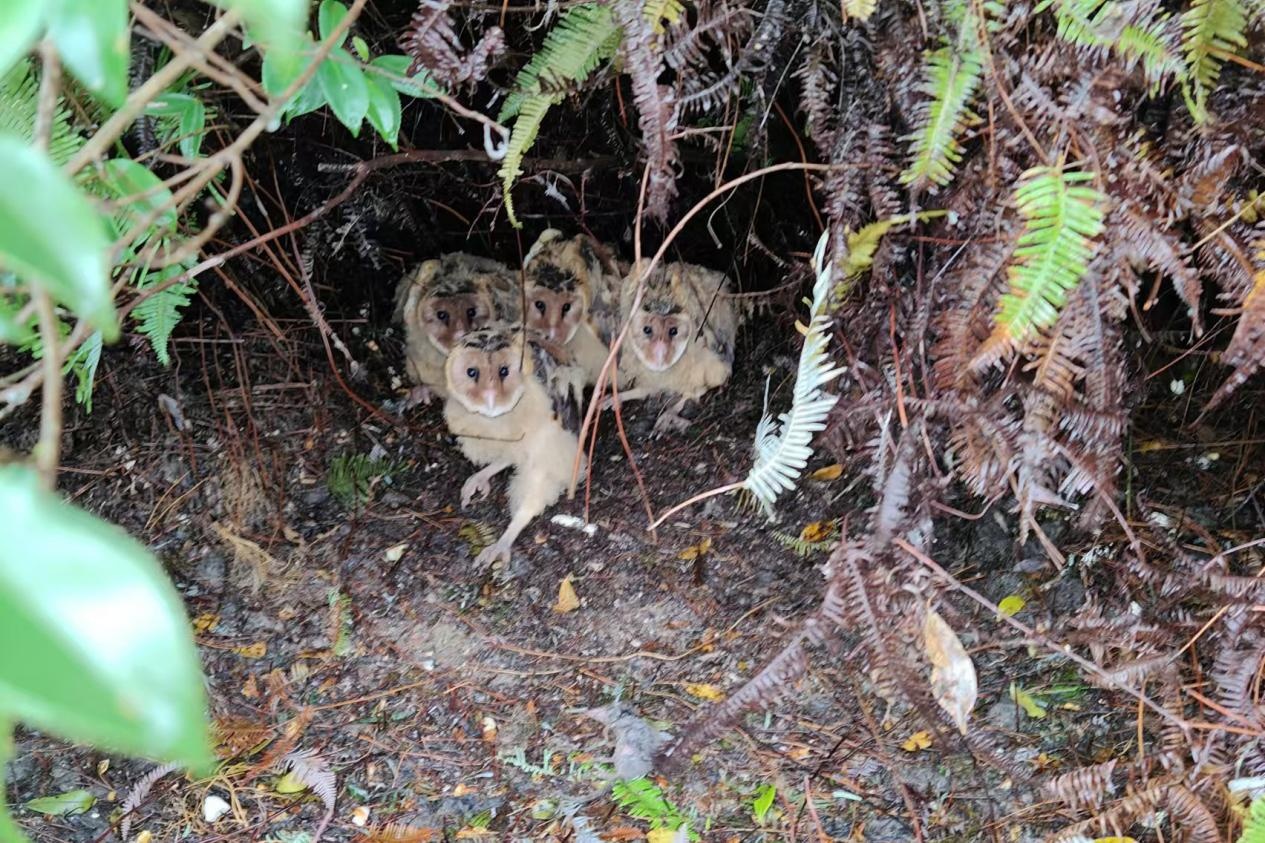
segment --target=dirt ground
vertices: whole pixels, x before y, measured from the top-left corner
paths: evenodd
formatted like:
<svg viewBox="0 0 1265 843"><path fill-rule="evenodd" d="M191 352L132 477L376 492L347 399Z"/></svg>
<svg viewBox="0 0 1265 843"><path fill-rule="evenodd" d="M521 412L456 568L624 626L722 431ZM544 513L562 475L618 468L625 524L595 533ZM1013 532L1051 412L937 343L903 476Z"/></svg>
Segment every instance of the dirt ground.
<svg viewBox="0 0 1265 843"><path fill-rule="evenodd" d="M652 537L629 465L606 413L587 502L592 535L553 517L585 518L585 492L559 503L521 537L522 575L505 587L470 565L480 536L503 527L504 479L490 501L459 511L459 482L472 470L446 436L438 405L411 410L404 430L372 416L333 378L311 325L280 322L286 357L276 354L277 337L236 334L208 313L176 346L172 370L137 364L138 350L122 348L107 353L93 413L70 418L62 487L76 502L123 524L162 557L187 604L200 646L223 765L210 781L163 776L129 816L129 840L310 842L325 810L311 790L288 793L276 761L294 750L309 750L336 775L336 804L324 840L537 839L640 840L651 826L616 807L603 783L612 737L583 711L617 701L672 733L702 704L741 685L820 599L822 550L800 556L779 535L858 512L868 491L863 477L807 480L784 503L776 525L727 496L684 511ZM921 724L875 695L847 643L817 656L790 699L737 730L658 784L704 840L1033 841L1060 822L1028 785L972 759L961 746L920 739ZM1018 643L984 635L985 619L963 603L959 626L981 677L976 723L992 731L1009 759L1035 773L1108 757L1129 739L1132 722L1116 700ZM772 330L745 334L733 383L704 400L689 432L650 440L653 406L630 411L628 435L655 510L744 474L768 375L775 403L786 398L795 361ZM36 841L114 840L123 802L154 764L72 747L20 729L7 790L20 822ZM994 601L1019 592L1029 600L1020 618L1049 623L1082 605L1085 567L1059 572L1013 544L1004 512L960 524L938 544L941 562ZM399 336L363 321L334 322L367 365L366 376L347 385L371 406L398 409L391 368L399 369ZM395 466L371 484L367 504L349 509L330 489L330 467L341 456L376 453ZM83 788L97 798L85 814L46 817L21 807L30 799ZM1175 463L1204 472L1204 492L1219 484L1216 463L1201 468L1160 449L1138 456L1138 470L1172 478ZM1058 704L1035 720L1011 702L1010 683L1047 692ZM569 577L581 606L557 613L560 583ZM203 818L208 796L224 799L231 809L214 823ZM777 795L765 813L756 804L771 784ZM5 440L29 435L15 420ZM1090 543L1072 539L1064 549L1077 553Z"/></svg>

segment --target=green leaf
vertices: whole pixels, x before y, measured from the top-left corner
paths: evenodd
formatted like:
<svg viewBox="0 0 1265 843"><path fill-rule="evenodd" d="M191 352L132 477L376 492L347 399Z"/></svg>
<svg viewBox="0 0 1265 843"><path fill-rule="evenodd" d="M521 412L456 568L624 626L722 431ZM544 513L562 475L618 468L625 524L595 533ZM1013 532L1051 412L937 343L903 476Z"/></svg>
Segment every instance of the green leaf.
<svg viewBox="0 0 1265 843"><path fill-rule="evenodd" d="M274 785L275 792L281 794L292 794L301 792L307 789L307 784L298 777L295 773L291 771L278 778Z"/></svg>
<svg viewBox="0 0 1265 843"><path fill-rule="evenodd" d="M49 33L63 62L83 85L110 105L117 106L124 100L128 89L128 66L130 57L127 0L50 0L48 11Z"/></svg>
<svg viewBox="0 0 1265 843"><path fill-rule="evenodd" d="M156 97L146 108L146 112L154 116L176 122L180 149L183 156L191 159L199 157L206 124L206 107L198 97L183 93L169 92Z"/></svg>
<svg viewBox="0 0 1265 843"><path fill-rule="evenodd" d="M397 148L397 138L402 118L402 110L399 95L386 80L378 76L366 75L369 94L369 109L367 115L369 121L393 150Z"/></svg>
<svg viewBox="0 0 1265 843"><path fill-rule="evenodd" d="M353 47L357 56L364 62L369 62L371 54L369 47L366 41L361 36L354 36L352 40Z"/></svg>
<svg viewBox="0 0 1265 843"><path fill-rule="evenodd" d="M318 18L318 25L321 41L327 40L346 17L349 9L342 3L335 0L323 0L319 7Z"/></svg>
<svg viewBox="0 0 1265 843"><path fill-rule="evenodd" d="M211 0L218 6L239 11L245 19L251 39L269 48L275 48L293 44L303 32L309 10L309 0Z"/></svg>
<svg viewBox="0 0 1265 843"><path fill-rule="evenodd" d="M27 54L39 36L44 20L44 0L5 0L3 17L0 21L0 74L6 73L20 59Z"/></svg>
<svg viewBox="0 0 1265 843"><path fill-rule="evenodd" d="M150 226L151 234L158 230L176 226L177 219L175 208L171 206L173 195L160 179L145 166L125 157L106 161L101 172L102 180L114 199L123 200L116 213L116 218L122 223L119 227L119 234L127 233L151 213L161 211Z"/></svg>
<svg viewBox="0 0 1265 843"><path fill-rule="evenodd" d="M71 180L43 154L13 137L0 135L0 206L0 268L11 270L29 282L45 287L57 301L93 322L110 339L117 337L118 329L107 273L107 253L109 242L99 216Z"/></svg>
<svg viewBox="0 0 1265 843"><path fill-rule="evenodd" d="M61 816L82 813L88 810L95 804L96 798L92 793L86 790L81 789L71 791L55 796L37 798L24 803L24 807L30 810L50 816Z"/></svg>
<svg viewBox="0 0 1265 843"><path fill-rule="evenodd" d="M759 788L752 803L752 815L757 825L763 825L767 818L776 794L776 787L770 783L766 783Z"/></svg>
<svg viewBox="0 0 1265 843"><path fill-rule="evenodd" d="M318 110L327 104L325 97L318 80L314 76L305 85L287 107L286 114L291 119Z"/></svg>
<svg viewBox="0 0 1265 843"><path fill-rule="evenodd" d="M0 717L11 717L69 740L96 744L118 751L201 766L210 761L205 695L197 654L181 600L150 552L121 529L76 508L42 489L35 471L13 463L0 469L0 527L8 538L0 548L0 639L10 643L0 649Z"/></svg>
<svg viewBox="0 0 1265 843"><path fill-rule="evenodd" d="M317 77L321 90L339 121L350 130L353 136L357 136L369 106L369 89L363 72L350 56L341 50L337 50L317 69Z"/></svg>
<svg viewBox="0 0 1265 843"><path fill-rule="evenodd" d="M165 366L170 364L169 347L170 336L182 317L182 311L189 303L191 296L198 286L195 278L176 284L140 302L133 310L131 315L139 325L141 332L148 338L159 361ZM173 265L145 275L137 285L138 290L144 290L168 280L186 271L187 266Z"/></svg>
<svg viewBox="0 0 1265 843"><path fill-rule="evenodd" d="M1031 719L1043 719L1047 714L1046 705L1041 699L1012 683L1010 687L1010 694L1012 699Z"/></svg>
<svg viewBox="0 0 1265 843"><path fill-rule="evenodd" d="M412 76L407 73L413 59L404 55L384 55L373 59L369 66L381 72L377 75L381 78L385 78L396 91L404 95L419 98L433 98L436 93L442 93L440 86L423 70Z"/></svg>
<svg viewBox="0 0 1265 843"><path fill-rule="evenodd" d="M265 51L261 73L264 90L272 97L280 96L304 71L310 63L306 56L316 47L309 35L305 34L288 43L271 47Z"/></svg>
<svg viewBox="0 0 1265 843"><path fill-rule="evenodd" d="M74 373L77 382L75 394L76 402L85 407L87 412L92 413L92 397L97 369L99 365L102 348L102 335L98 330L88 337L63 364L63 374Z"/></svg>

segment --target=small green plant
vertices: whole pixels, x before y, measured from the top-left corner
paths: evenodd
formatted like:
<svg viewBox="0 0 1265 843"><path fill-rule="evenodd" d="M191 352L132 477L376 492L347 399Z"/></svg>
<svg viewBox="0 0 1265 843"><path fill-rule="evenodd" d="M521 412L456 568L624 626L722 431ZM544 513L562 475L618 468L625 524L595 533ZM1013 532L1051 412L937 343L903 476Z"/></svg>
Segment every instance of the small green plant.
<svg viewBox="0 0 1265 843"><path fill-rule="evenodd" d="M390 481L391 476L400 470L399 464L385 459L378 459L362 454L340 454L332 460L327 478L327 486L336 499L348 510L360 509L372 500L379 484Z"/></svg>
<svg viewBox="0 0 1265 843"><path fill-rule="evenodd" d="M1265 798L1259 797L1253 800L1245 818L1242 831L1236 843L1265 843Z"/></svg>
<svg viewBox="0 0 1265 843"><path fill-rule="evenodd" d="M679 808L670 801L659 786L647 778L640 778L615 783L612 787L612 797L619 809L634 818L649 822L653 829L664 828L678 830L685 825L691 841L699 839L697 833L688 830L689 818L683 814Z"/></svg>
<svg viewBox="0 0 1265 843"><path fill-rule="evenodd" d="M752 798L751 809L753 821L759 826L764 826L770 817L776 794L776 787L771 783L766 783L759 787Z"/></svg>

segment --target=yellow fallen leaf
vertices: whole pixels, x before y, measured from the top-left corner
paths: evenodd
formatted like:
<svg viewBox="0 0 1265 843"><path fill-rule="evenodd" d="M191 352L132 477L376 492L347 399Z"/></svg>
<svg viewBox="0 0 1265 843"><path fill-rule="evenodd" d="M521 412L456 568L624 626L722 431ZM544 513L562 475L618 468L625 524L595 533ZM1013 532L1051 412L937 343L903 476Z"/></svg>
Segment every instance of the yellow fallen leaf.
<svg viewBox="0 0 1265 843"><path fill-rule="evenodd" d="M370 814L370 807L362 805L356 807L351 814L351 821L354 826L359 827L363 827L367 824Z"/></svg>
<svg viewBox="0 0 1265 843"><path fill-rule="evenodd" d="M1112 836L1110 837L1102 837L1094 839L1093 843L1138 843L1133 837Z"/></svg>
<svg viewBox="0 0 1265 843"><path fill-rule="evenodd" d="M134 843L152 843L153 839L153 833L148 830L142 830L137 836Z"/></svg>
<svg viewBox="0 0 1265 843"><path fill-rule="evenodd" d="M560 583L557 603L553 607L553 611L557 613L567 613L575 610L580 607L580 602L578 597L571 582L571 577L567 576Z"/></svg>
<svg viewBox="0 0 1265 843"><path fill-rule="evenodd" d="M678 559L685 561L693 561L707 554L711 549L713 541L709 538L705 538L700 542L685 549L678 554Z"/></svg>
<svg viewBox="0 0 1265 843"><path fill-rule="evenodd" d="M807 543L818 543L824 541L832 535L834 531L834 526L832 522L828 521L816 521L808 524L803 527L800 533L800 540Z"/></svg>
<svg viewBox="0 0 1265 843"><path fill-rule="evenodd" d="M203 634L217 625L220 621L220 615L213 613L205 613L196 617L192 622L193 630L195 634Z"/></svg>
<svg viewBox="0 0 1265 843"><path fill-rule="evenodd" d="M267 643L262 641L246 645L238 646L233 648L233 652L245 658L256 659L263 658L267 652Z"/></svg>
<svg viewBox="0 0 1265 843"><path fill-rule="evenodd" d="M474 791L464 783L459 783L453 787L452 796L458 798L469 794Z"/></svg>
<svg viewBox="0 0 1265 843"><path fill-rule="evenodd" d="M697 698L712 702L717 702L725 698L725 693L713 685L704 683L685 683L683 687L686 693Z"/></svg>
<svg viewBox="0 0 1265 843"><path fill-rule="evenodd" d="M1009 617L1015 615L1025 607L1026 601L1020 596L1016 594L1011 594L1002 599L998 605L998 609L1003 617Z"/></svg>
<svg viewBox="0 0 1265 843"><path fill-rule="evenodd" d="M394 563L399 561L408 547L408 543L401 543L386 549L384 553L385 559L388 563Z"/></svg>
<svg viewBox="0 0 1265 843"><path fill-rule="evenodd" d="M481 721L482 731L482 739L488 743L493 743L497 740L498 732L498 727L494 718L490 716L484 716Z"/></svg>
<svg viewBox="0 0 1265 843"><path fill-rule="evenodd" d="M287 772L277 780L274 786L275 793L284 794L291 794L300 792L307 789L307 785L292 772Z"/></svg>
<svg viewBox="0 0 1265 843"><path fill-rule="evenodd" d="M659 828L647 832L646 837L647 843L672 843L676 838L676 831L665 828Z"/></svg>
<svg viewBox="0 0 1265 843"><path fill-rule="evenodd" d="M1010 687L1010 695L1014 702L1023 709L1028 716L1034 719L1043 719L1047 714L1044 702L1013 683Z"/></svg>
<svg viewBox="0 0 1265 843"><path fill-rule="evenodd" d="M930 732L926 731L919 731L912 734L901 744L901 748L907 752L915 752L924 749L930 748L932 744Z"/></svg>
<svg viewBox="0 0 1265 843"><path fill-rule="evenodd" d="M836 463L816 470L811 473L809 478L819 481L829 481L837 479L842 475L843 469L841 464Z"/></svg>

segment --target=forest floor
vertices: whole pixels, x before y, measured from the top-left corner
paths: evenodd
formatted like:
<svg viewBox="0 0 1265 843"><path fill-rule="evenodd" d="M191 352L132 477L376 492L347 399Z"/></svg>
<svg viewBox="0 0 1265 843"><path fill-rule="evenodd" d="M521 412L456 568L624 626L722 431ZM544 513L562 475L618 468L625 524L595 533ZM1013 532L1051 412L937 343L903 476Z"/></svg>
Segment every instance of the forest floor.
<svg viewBox="0 0 1265 843"><path fill-rule="evenodd" d="M312 330L281 322L286 355L275 354L275 339L214 328L176 342L177 367L137 367L135 350L107 354L93 412L71 418L61 487L77 502L121 523L162 557L185 600L201 651L223 765L213 780L162 777L131 814L128 840L309 842L325 811L317 795L287 786L277 761L292 750L310 750L335 773L337 799L325 840L534 839L637 840L651 827L617 808L603 782L612 737L584 710L621 700L640 716L674 733L696 708L742 684L821 598L823 550L800 556L778 538L817 522L859 516L869 493L865 477L808 480L785 502L777 525L726 497L686 510L650 537L640 496L607 413L593 466L589 534L553 517L585 517L584 491L532 524L519 542L522 575L505 587L471 566L472 547L505 524L503 478L489 500L459 511L459 483L472 469L449 442L438 405L410 410L407 433L367 414L332 378ZM1061 823L1026 784L980 763L877 695L847 643L818 655L785 703L759 715L658 784L704 840L1032 841ZM975 722L993 731L1009 760L1039 775L1138 751L1131 708L1019 643L985 636L986 614L964 602L953 617L981 675ZM794 358L747 338L733 383L704 400L690 431L656 440L647 438L653 407L628 412L629 436L655 510L743 475L768 373L784 396ZM7 792L21 823L36 841L114 840L123 802L153 764L74 747L20 729ZM1019 618L1051 627L1084 602L1087 564L1059 570L1013 544L1011 517L993 512L940 538L938 561L995 602L1016 593L1026 601ZM1145 430L1136 433L1155 447L1135 450L1135 463L1201 505L1223 494L1232 459L1208 460L1212 448L1173 452ZM352 511L330 489L331 464L375 451L394 464ZM82 788L97 799L84 813L44 817L23 803ZM374 406L391 406L390 374L377 371L350 386ZM365 334L355 348L397 365L398 340ZM580 606L556 612L563 579L570 578ZM232 806L213 823L203 815L210 796ZM1011 684L1030 693L1028 714L1012 701ZM1080 556L1091 543L1070 538L1063 551ZM1102 536L1099 556L1121 546ZM1145 417L1161 430L1167 411ZM1191 517L1216 524L1212 509Z"/></svg>

